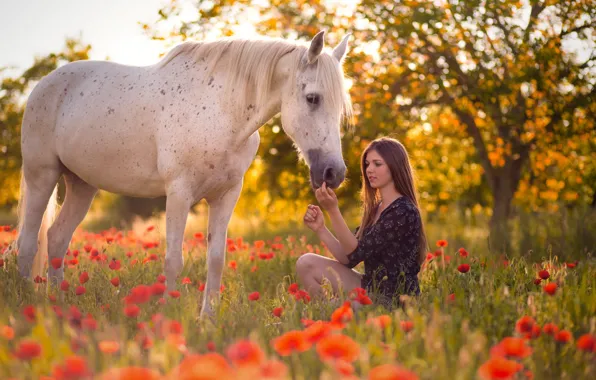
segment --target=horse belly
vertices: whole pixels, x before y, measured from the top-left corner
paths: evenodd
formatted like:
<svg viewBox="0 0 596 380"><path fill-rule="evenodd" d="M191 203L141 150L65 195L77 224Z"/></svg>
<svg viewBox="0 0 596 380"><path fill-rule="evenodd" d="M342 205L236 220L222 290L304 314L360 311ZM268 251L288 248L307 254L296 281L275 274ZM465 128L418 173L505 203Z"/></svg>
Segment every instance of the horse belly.
<svg viewBox="0 0 596 380"><path fill-rule="evenodd" d="M100 111L93 108L94 100L88 100L85 104L73 105L74 112L66 111L56 126L56 144L59 157L64 166L90 184L98 188L123 195L146 197L156 197L165 195L164 183L157 170L157 152L150 122L133 108L114 117L110 110L117 106L115 101L105 100L97 103L103 104Z"/></svg>
<svg viewBox="0 0 596 380"><path fill-rule="evenodd" d="M124 195L143 197L156 197L165 195L165 187L163 181L158 174L154 149L144 148L143 144L135 146L135 141L120 140L117 136L112 136L108 139L88 136L74 136L69 139L68 148L59 152L60 159L64 166L88 183L100 189Z"/></svg>

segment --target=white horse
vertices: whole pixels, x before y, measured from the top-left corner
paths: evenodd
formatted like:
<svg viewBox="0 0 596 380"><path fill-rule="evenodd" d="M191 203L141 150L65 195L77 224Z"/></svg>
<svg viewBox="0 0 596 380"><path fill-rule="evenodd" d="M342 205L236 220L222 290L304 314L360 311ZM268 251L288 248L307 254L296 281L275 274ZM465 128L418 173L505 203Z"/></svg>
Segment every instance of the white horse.
<svg viewBox="0 0 596 380"><path fill-rule="evenodd" d="M351 117L351 103L345 87L342 63L347 47L347 35L331 52L324 51L324 32L319 32L308 45L282 40L246 40L224 39L212 42L186 42L174 48L156 65L136 67L101 61L81 61L68 64L56 70L40 81L29 97L22 125L22 173L19 235L17 241L19 272L29 279L40 239L45 235L42 219L60 177L65 176L66 196L59 214L47 233L48 259L63 258L74 231L83 219L98 189L136 197L166 197L166 245L165 272L168 290L176 288L176 280L183 266L182 243L188 212L195 202L206 199L209 205L208 248L208 273L201 315L213 315L213 303L219 301L219 290L225 258L225 246L228 223L241 191L244 175L255 156L260 141L258 128L280 112L284 131L291 137L309 167L312 187L319 187L325 180L331 187L338 187L344 179L346 169L342 154L340 132L341 117ZM48 278L55 284L63 280L63 268L48 267Z"/></svg>

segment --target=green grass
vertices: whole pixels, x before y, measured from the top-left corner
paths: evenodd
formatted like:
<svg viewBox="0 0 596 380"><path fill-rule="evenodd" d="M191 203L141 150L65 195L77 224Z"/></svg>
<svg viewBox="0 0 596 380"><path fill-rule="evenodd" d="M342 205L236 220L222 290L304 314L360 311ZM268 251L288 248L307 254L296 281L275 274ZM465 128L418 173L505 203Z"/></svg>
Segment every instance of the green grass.
<svg viewBox="0 0 596 380"><path fill-rule="evenodd" d="M323 247L307 245L307 240L283 235L279 249L272 248L272 240L265 245L263 252L276 252L271 260L249 259L255 249L252 242L227 255L226 262L237 261L237 270L225 268L222 282L225 286L214 320L198 320L203 294L197 287L206 280L206 251L204 245L185 248L185 265L179 280L187 276L193 284L179 285L181 298L168 298L163 306L154 298L143 305L139 317L131 318L123 314L124 298L138 284L152 285L163 271L165 242L156 248L143 249L139 243L129 243L124 239L108 244L103 236L80 233L69 249L80 249L79 264L64 271L71 288L66 292L22 280L18 274L15 257L7 254L0 272L0 326L10 326L16 335L11 340L0 334L0 378L33 378L48 376L72 354L83 357L91 373L96 374L113 367L138 366L153 368L163 375L169 374L187 354L207 354L209 344L214 344L217 352L225 356L227 347L242 339L250 339L258 344L267 357L281 360L288 368L287 377L296 379L339 378L333 366L319 359L316 348L288 357L280 357L271 345L272 340L288 331L304 329L300 319L329 321L338 304L327 300L297 301L288 291L288 286L296 281L294 266L299 254ZM504 252L489 252L483 229L462 223L451 225L448 232L434 226L428 227L429 238L444 238L450 243L443 253L451 258L444 266L440 256L428 263L420 275L422 295L417 299L407 299L405 308L389 311L380 306L365 306L355 311L353 319L334 333L346 335L358 343L360 352L354 363L354 376L365 379L374 366L391 363L405 367L424 379L476 379L479 367L489 359L492 347L508 336L521 336L515 329L517 319L525 315L532 316L541 327L549 321L570 332L574 338L568 343L559 343L544 333L528 342L533 354L517 361L525 367L518 375L530 370L536 379L566 378L573 379L589 378L595 369L594 354L578 350L576 340L584 334L596 332L596 275L589 247L579 248L576 241L568 250L554 244L562 237L540 238L555 227L544 220L530 237L520 238L520 231L531 230L530 226L518 224L517 243L529 244L531 237L535 243L530 254L520 255ZM158 314L181 323L185 345L173 345L172 338L151 329L157 326L151 318ZM29 338L41 343L42 355L30 361L19 360L12 356L21 340ZM86 316L89 312L97 323L97 330L91 331L75 327L69 318L71 306L75 306ZM367 319L384 314L391 316L391 324L383 331L367 323ZM107 263L93 262L82 247L89 244L107 257ZM90 277L84 295L75 296L79 273L87 271ZM116 354L102 353L97 346L101 341L117 341L120 348ZM35 305L36 321L28 322L21 312L26 305ZM539 286L533 282L541 268L549 268L550 278ZM553 296L546 294L541 286L548 282L555 282L560 286ZM113 257L122 261L122 268L116 272L106 265ZM139 343L146 335L153 341L152 347L144 350ZM413 321L414 329L406 333L400 326L401 321ZM459 273L456 266L465 262L471 265L469 273ZM465 247L471 255L465 258L456 253L459 247ZM260 300L248 301L248 293L260 292ZM272 314L273 308L283 306L281 319ZM157 254L158 261L141 262L151 253ZM108 281L116 275L121 279L117 289ZM66 317L62 319L56 317L54 306L60 307ZM158 240L157 230L140 239ZM564 266L572 259L579 260L575 269ZM49 302L48 294L58 296L56 303ZM138 329L137 322L146 322L146 330ZM0 238L7 242L11 236L5 233ZM73 349L73 342L79 342L79 350Z"/></svg>

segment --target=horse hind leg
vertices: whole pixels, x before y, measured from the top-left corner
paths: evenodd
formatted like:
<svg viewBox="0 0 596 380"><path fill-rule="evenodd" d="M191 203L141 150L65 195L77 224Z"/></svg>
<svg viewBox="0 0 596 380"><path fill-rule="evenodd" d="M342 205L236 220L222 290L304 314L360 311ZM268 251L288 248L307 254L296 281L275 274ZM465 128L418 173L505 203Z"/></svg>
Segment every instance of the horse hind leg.
<svg viewBox="0 0 596 380"><path fill-rule="evenodd" d="M34 260L38 249L38 238L40 238L40 229L45 212L61 173L59 166L54 166L32 167L24 162L21 182L20 219L19 234L17 240L17 248L18 252L17 261L18 268L21 275L26 278L30 278ZM40 240L45 240L43 236Z"/></svg>
<svg viewBox="0 0 596 380"><path fill-rule="evenodd" d="M81 223L88 211L97 189L85 182L77 176L69 172L64 175L66 190L65 199L63 205L57 218L48 231L48 277L51 283L55 285L59 284L64 279L63 259L74 232L78 225ZM52 265L54 259L60 259L61 266L57 269Z"/></svg>

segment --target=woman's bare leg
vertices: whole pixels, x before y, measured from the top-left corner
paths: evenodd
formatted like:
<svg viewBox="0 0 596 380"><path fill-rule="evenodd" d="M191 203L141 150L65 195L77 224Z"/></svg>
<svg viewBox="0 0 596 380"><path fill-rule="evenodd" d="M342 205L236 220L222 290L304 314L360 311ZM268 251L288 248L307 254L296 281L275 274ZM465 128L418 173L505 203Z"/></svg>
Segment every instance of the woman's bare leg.
<svg viewBox="0 0 596 380"><path fill-rule="evenodd" d="M296 263L297 274L301 282L310 295L314 297L320 297L324 295L322 284L325 279L329 281L332 287L334 294L340 294L340 289L345 292L349 292L355 288L361 287L361 274L347 267L335 260L320 255L308 253L301 256Z"/></svg>

